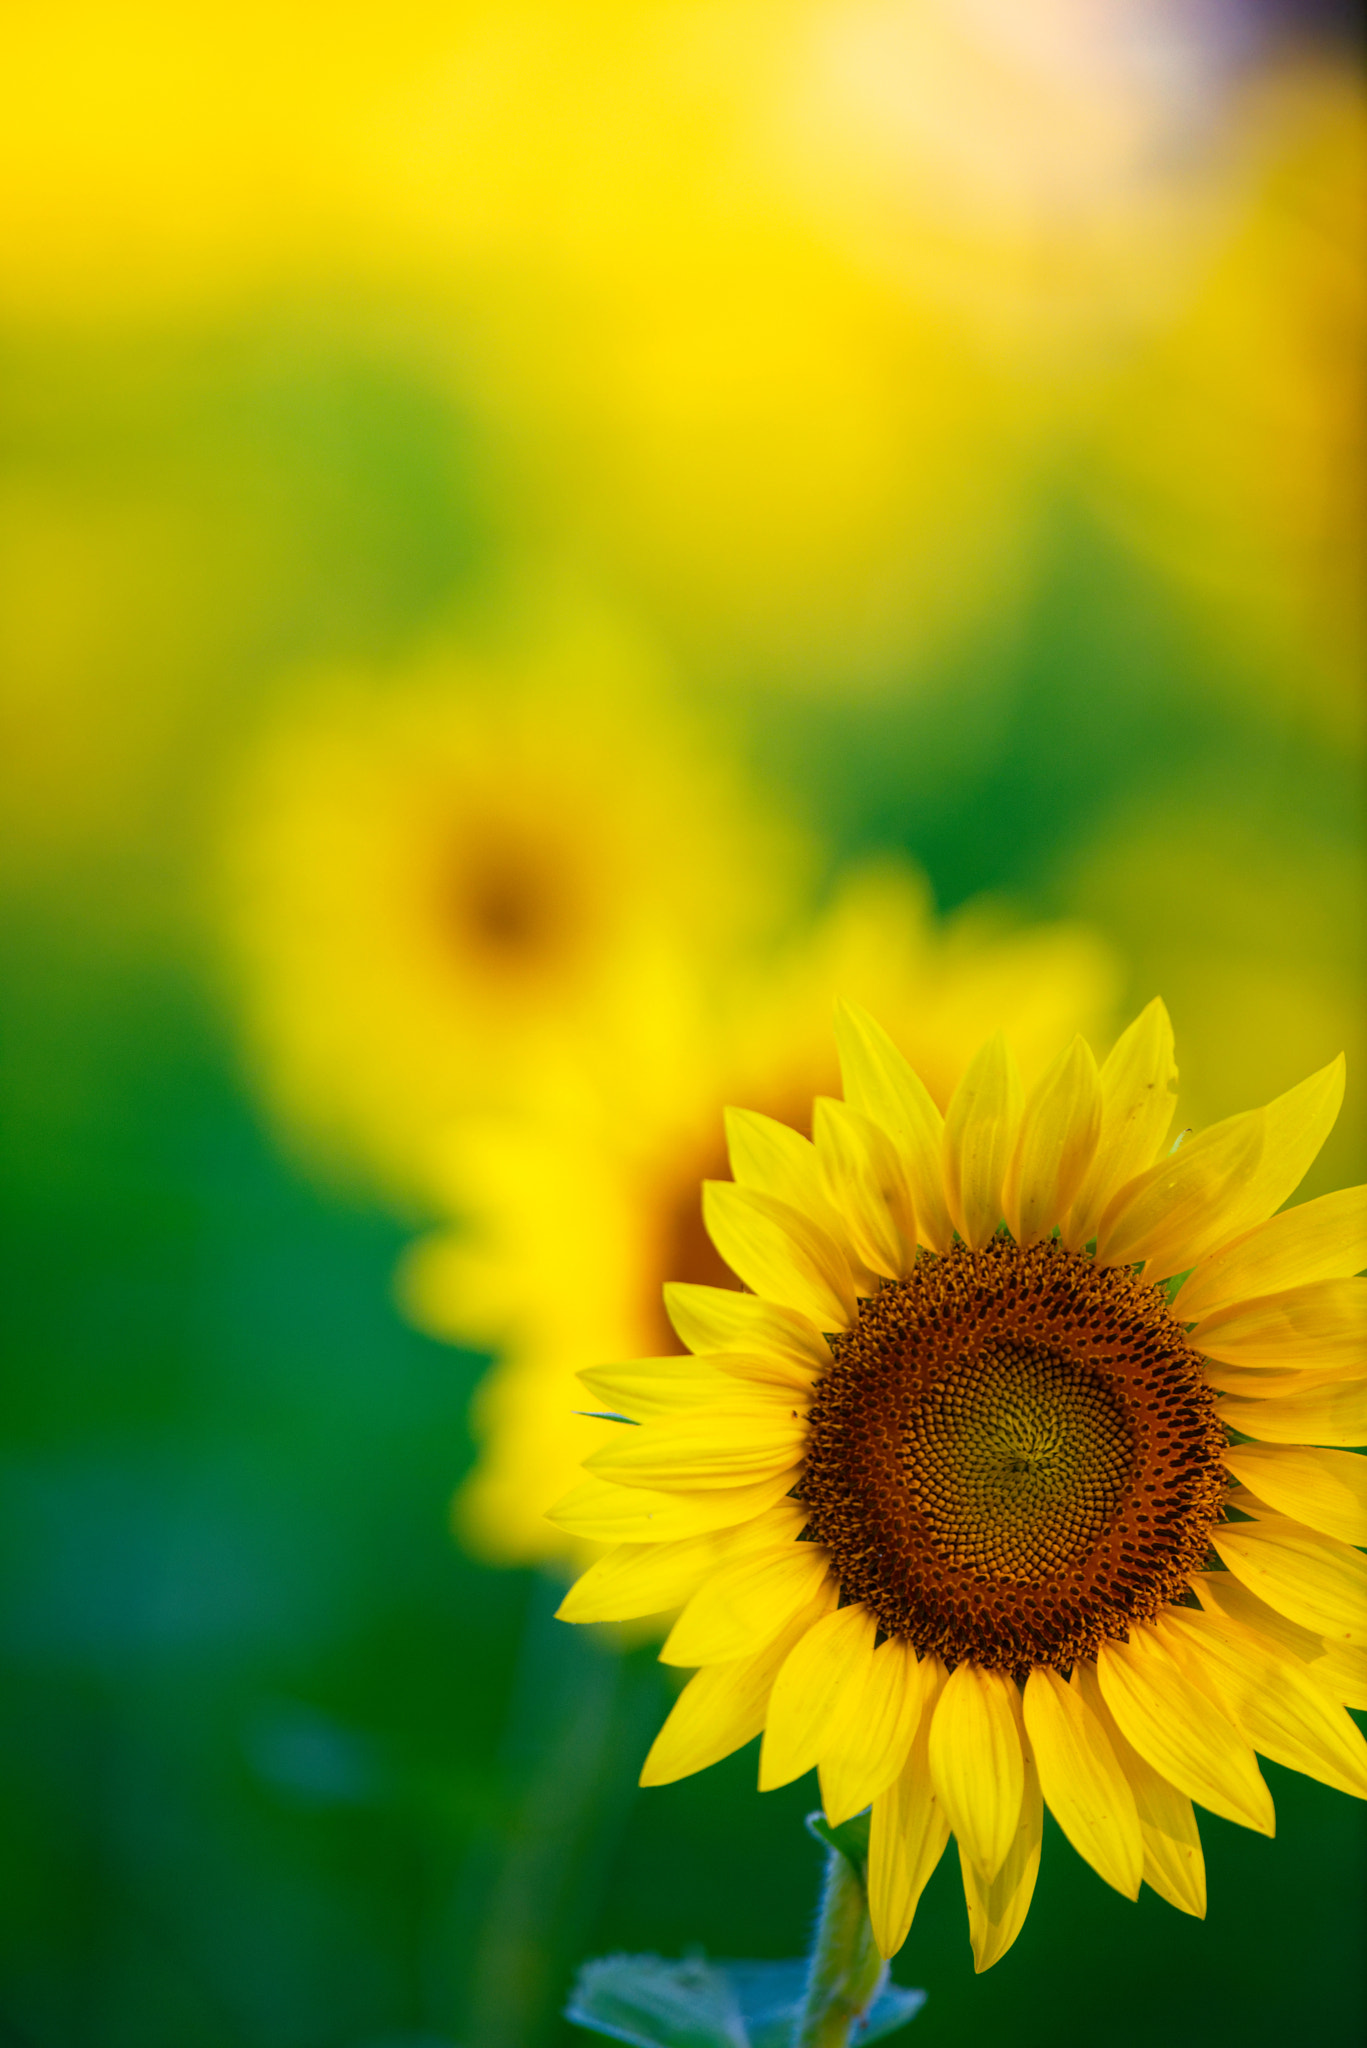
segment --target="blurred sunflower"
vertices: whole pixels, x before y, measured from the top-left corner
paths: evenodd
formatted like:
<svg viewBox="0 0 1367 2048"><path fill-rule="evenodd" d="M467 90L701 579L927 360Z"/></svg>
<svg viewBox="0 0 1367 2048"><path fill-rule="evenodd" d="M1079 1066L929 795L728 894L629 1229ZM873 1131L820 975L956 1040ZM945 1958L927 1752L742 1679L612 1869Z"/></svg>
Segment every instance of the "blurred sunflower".
<svg viewBox="0 0 1367 2048"><path fill-rule="evenodd" d="M593 1531L566 1532L545 1520L545 1511L572 1481L583 1457L612 1436L614 1426L589 1415L577 1372L609 1358L674 1348L661 1305L663 1284L672 1278L724 1283L728 1277L704 1230L697 1192L699 1179L723 1168L721 1106L738 1094L788 1118L837 1080L828 1024L838 991L851 988L889 1015L916 1049L936 1101L946 1103L962 1071L962 1046L1003 1024L1026 1072L1035 1074L1061 1033L1109 1014L1117 978L1108 952L1080 927L1012 928L988 907L973 907L942 927L921 878L903 864L888 862L848 876L811 930L764 964L738 959L710 1003L689 1005L696 1027L663 1089L653 1092L623 1052L615 1086L577 1101L568 1114L465 1119L449 1133L440 1167L448 1209L462 1221L415 1244L399 1273L400 1297L413 1320L438 1336L498 1352L473 1409L481 1454L456 1503L459 1531L477 1552L502 1563L583 1554Z"/></svg>
<svg viewBox="0 0 1367 2048"><path fill-rule="evenodd" d="M1201 259L1098 407L1091 437L1090 495L1135 552L1161 564L1214 639L1238 658L1209 664L1210 672L1282 697L1338 741L1362 738L1364 435L1367 419L1361 369L1367 338L1367 280L1360 254L1367 228L1367 96L1353 71L1308 59L1253 73L1233 105Z"/></svg>
<svg viewBox="0 0 1367 2048"><path fill-rule="evenodd" d="M237 786L226 833L224 904L251 1059L286 1131L331 1167L359 1165L401 1196L421 1195L434 1132L455 1113L518 1102L592 1098L608 1073L658 1092L693 1029L690 1012L708 964L754 944L789 919L806 870L802 838L768 811L732 760L641 671L591 640L520 667L443 656L390 682L342 677L317 684L267 733ZM629 1019L633 1058L620 1066Z"/></svg>
<svg viewBox="0 0 1367 2048"><path fill-rule="evenodd" d="M880 1950L895 1953L951 1833L956 1837L976 1968L989 1968L1015 1941L1034 1893L1045 1802L1077 1851L1126 1897L1146 1882L1183 1912L1204 1913L1205 1874L1192 1803L1270 1835L1274 1811L1254 1753L1367 1797L1367 1743L1344 1708L1367 1699L1367 1462L1334 1447L1367 1443L1362 1356L1367 1189L1350 1189L1280 1213L1334 1123L1344 1089L1341 1058L1276 1100L1166 1149L1177 1077L1166 1010L1154 1001L1099 1068L1085 1040L1075 1037L1027 1092L1000 1034L978 1052L942 1113L921 1078L866 1012L844 1008L838 1028L845 1099L817 1098L812 1141L762 1114L730 1113L731 1180L707 1184L704 1209L714 1245L753 1293L682 1284L668 1289L669 1312L690 1353L587 1374L592 1395L632 1423L588 1460L590 1475L555 1511L562 1528L616 1542L569 1593L562 1615L586 1621L654 1614L687 1601L661 1653L666 1663L699 1666L650 1751L642 1782L663 1784L705 1767L762 1733L760 1786L778 1786L819 1765L826 1814L837 1822L871 1803L870 1908Z"/></svg>

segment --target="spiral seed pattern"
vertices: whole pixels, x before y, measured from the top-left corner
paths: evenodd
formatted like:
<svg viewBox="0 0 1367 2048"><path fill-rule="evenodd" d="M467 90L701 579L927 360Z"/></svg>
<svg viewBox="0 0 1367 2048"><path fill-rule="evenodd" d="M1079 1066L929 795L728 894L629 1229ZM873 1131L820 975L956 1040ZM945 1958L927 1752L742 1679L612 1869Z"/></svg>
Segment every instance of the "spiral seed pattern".
<svg viewBox="0 0 1367 2048"><path fill-rule="evenodd" d="M886 1631L946 1658L1026 1673L1037 1664L1063 1670L1184 1595L1187 1574L1201 1566L1226 1493L1225 1436L1197 1358L1159 1291L1048 1240L1025 1250L1001 1234L980 1252L957 1245L943 1257L922 1256L912 1274L862 1302L857 1325L832 1341L833 1363L817 1390L800 1493L810 1512L809 1535L829 1547L844 1598L865 1601Z"/></svg>

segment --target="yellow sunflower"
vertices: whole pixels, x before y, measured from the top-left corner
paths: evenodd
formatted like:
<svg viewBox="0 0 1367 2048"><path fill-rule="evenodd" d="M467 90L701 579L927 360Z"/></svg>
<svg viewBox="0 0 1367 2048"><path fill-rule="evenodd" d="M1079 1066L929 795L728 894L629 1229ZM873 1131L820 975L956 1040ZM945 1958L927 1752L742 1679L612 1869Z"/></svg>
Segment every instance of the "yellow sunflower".
<svg viewBox="0 0 1367 2048"><path fill-rule="evenodd" d="M895 1953L951 1833L957 1841L976 1968L995 1963L1018 1935L1035 1885L1045 1801L1069 1841L1109 1884L1133 1899L1144 1881L1183 1912L1204 1913L1204 1868L1193 1804L1270 1835L1274 1809L1254 1753L1367 1797L1367 1745L1345 1708L1367 1700L1367 1477L1367 1401L1362 1340L1367 1188L1332 1194L1280 1213L1332 1126L1343 1093L1342 1059L1269 1104L1167 1145L1176 1076L1167 1011L1155 1000L1101 1066L1076 1037L1026 1094L1000 1036L979 1050L942 1114L913 1068L865 1011L842 1006L837 1027L845 1098L816 1101L812 1141L754 1112L729 1115L732 1180L706 1186L707 1228L749 1293L680 1284L665 1296L688 1353L586 1374L595 1402L636 1423L588 1458L588 1476L554 1512L560 1527L614 1543L566 1597L564 1618L595 1622L682 1608L661 1653L666 1663L697 1667L648 1755L641 1782L660 1785L706 1767L762 1732L761 1788L819 1769L825 1810L834 1823L871 1804L870 1907L880 1951Z"/></svg>
<svg viewBox="0 0 1367 2048"><path fill-rule="evenodd" d="M532 653L491 656L442 649L399 674L321 677L282 708L241 769L227 813L222 895L236 995L256 1076L286 1131L315 1159L367 1173L403 1195L423 1194L433 1135L453 1116L535 1098L541 1107L635 1074L657 1096L679 1056L699 973L783 930L804 890L806 844L748 782L732 753L663 687L650 664L593 627L572 626ZM660 820L687 815L701 825L704 854ZM630 1021L633 1060L623 1067L623 1018Z"/></svg>
<svg viewBox="0 0 1367 2048"><path fill-rule="evenodd" d="M603 1359L671 1349L676 1341L660 1305L665 1281L726 1282L730 1278L704 1230L698 1182L725 1167L720 1115L727 1099L747 1098L777 1116L798 1119L812 1096L839 1086L829 1026L833 1001L843 988L890 1018L914 1050L932 1095L943 1108L963 1070L965 1048L1000 1025L1029 1078L1042 1070L1060 1036L1104 1024L1113 1013L1116 967L1107 949L1080 925L1013 926L986 906L970 906L948 921L936 918L923 877L902 861L884 861L847 873L822 915L785 948L715 966L710 985L681 1008L692 1028L676 1032L667 1086L657 1085L658 1063L638 1047L623 1047L610 1084L548 1114L542 1103L523 1114L462 1117L448 1133L430 1177L445 1207L461 1220L414 1245L399 1275L405 1310L432 1334L499 1354L477 1394L473 1416L481 1454L457 1502L460 1533L480 1554L500 1564L559 1557L587 1562L587 1546L544 1518L589 1453L616 1434L614 1425L592 1417L577 1372Z"/></svg>

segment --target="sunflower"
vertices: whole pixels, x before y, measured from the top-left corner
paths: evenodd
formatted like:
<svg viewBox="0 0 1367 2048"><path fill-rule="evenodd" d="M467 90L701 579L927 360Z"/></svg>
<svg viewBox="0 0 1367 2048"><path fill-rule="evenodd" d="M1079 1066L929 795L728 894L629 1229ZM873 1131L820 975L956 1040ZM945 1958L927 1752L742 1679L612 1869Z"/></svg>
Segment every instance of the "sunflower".
<svg viewBox="0 0 1367 2048"><path fill-rule="evenodd" d="M682 1608L660 1654L669 1665L697 1666L649 1753L641 1782L661 1785L708 1766L761 1733L760 1787L780 1786L815 1766L833 1823L871 1805L870 1910L880 1950L895 1953L951 1833L957 1842L976 1968L994 1964L1020 1932L1037 1877L1043 1804L1102 1879L1133 1899L1144 1881L1183 1912L1204 1913L1204 1868L1193 1804L1270 1835L1274 1809L1254 1753L1367 1797L1367 1745L1345 1708L1367 1700L1367 1469L1367 1394L1362 1348L1367 1189L1338 1192L1279 1213L1330 1131L1343 1093L1342 1059L1261 1109L1235 1116L1167 1149L1176 1075L1167 1011L1155 1000L1101 1066L1076 1037L1026 1094L1000 1036L978 1051L942 1115L912 1067L867 1013L845 1005L837 1023L845 1098L816 1101L812 1141L760 1114L729 1114L732 1179L704 1189L708 1230L749 1293L686 1284L665 1289L669 1312L689 1353L586 1374L597 1403L636 1423L587 1459L588 1476L554 1512L559 1526L614 1543L566 1597L564 1618L592 1622Z"/></svg>
<svg viewBox="0 0 1367 2048"><path fill-rule="evenodd" d="M568 1110L462 1118L452 1126L430 1176L445 1207L462 1220L417 1242L402 1265L399 1292L409 1316L432 1334L499 1354L476 1396L473 1419L481 1453L457 1500L459 1534L480 1555L500 1564L546 1559L587 1563L591 1547L546 1520L546 1511L576 1478L584 1457L617 1433L614 1425L589 1415L578 1371L604 1358L673 1349L678 1341L660 1306L666 1280L725 1284L731 1278L704 1230L698 1182L726 1168L719 1127L726 1100L749 1097L777 1116L798 1117L810 1097L839 1085L830 1032L831 1003L842 987L893 1019L913 1047L933 1097L943 1107L963 1072L963 1048L1002 1024L1027 1075L1041 1071L1061 1035L1102 1023L1112 1012L1115 966L1106 948L1084 928L1059 924L1012 927L984 904L938 919L923 877L903 861L885 860L847 872L824 911L787 945L760 956L713 962L707 986L684 1006L693 1028L677 1035L667 1088L654 1085L654 1062L634 1044L624 1048L607 1091L589 1090Z"/></svg>
<svg viewBox="0 0 1367 2048"><path fill-rule="evenodd" d="M655 1096L677 1059L698 968L754 947L794 921L806 878L807 848L698 717L686 713L645 660L591 625L572 622L534 650L484 656L448 647L393 675L325 675L297 692L262 733L236 779L223 836L223 920L250 1060L282 1127L308 1156L421 1199L433 1136L452 1117L536 1099L539 1109L630 1071ZM658 826L662 817L686 814L705 824L705 855ZM634 1057L625 1069L620 1019L631 1019Z"/></svg>

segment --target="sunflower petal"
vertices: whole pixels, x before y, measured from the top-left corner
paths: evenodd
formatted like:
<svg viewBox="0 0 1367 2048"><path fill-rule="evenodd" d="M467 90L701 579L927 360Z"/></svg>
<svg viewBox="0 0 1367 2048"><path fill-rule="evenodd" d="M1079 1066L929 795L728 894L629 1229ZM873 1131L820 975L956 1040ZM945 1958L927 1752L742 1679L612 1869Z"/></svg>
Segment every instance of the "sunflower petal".
<svg viewBox="0 0 1367 2048"><path fill-rule="evenodd" d="M1241 1581L1225 1570L1194 1575L1191 1582L1205 1610L1235 1621L1306 1663L1322 1686L1346 1706L1367 1709L1367 1649L1356 1646L1327 1644L1323 1637L1293 1621L1266 1604Z"/></svg>
<svg viewBox="0 0 1367 2048"><path fill-rule="evenodd" d="M857 1314L855 1291L847 1259L833 1238L817 1223L779 1199L728 1182L708 1181L703 1184L703 1212L708 1233L724 1260L748 1287L811 1318L823 1332L844 1330Z"/></svg>
<svg viewBox="0 0 1367 2048"><path fill-rule="evenodd" d="M1033 1760L1027 1754L1023 1761L1022 1797L1016 1833L995 1875L989 1880L959 1842L960 1860L976 1974L985 1972L1009 1950L1024 1924L1033 1895L1042 1847L1042 1801L1038 1774Z"/></svg>
<svg viewBox="0 0 1367 2048"><path fill-rule="evenodd" d="M1064 1236L1069 1249L1077 1250L1095 1235L1101 1213L1120 1188L1151 1165L1164 1142L1173 1116L1177 1079L1171 1022L1161 999L1154 999L1124 1032L1100 1070L1101 1122L1096 1150L1077 1194Z"/></svg>
<svg viewBox="0 0 1367 2048"><path fill-rule="evenodd" d="M622 1429L616 1437L584 1460L585 1471L628 1487L706 1489L731 1487L758 1482L798 1464L807 1431L805 1404L795 1401L787 1407L758 1399L742 1406L745 1397L738 1386L734 1401L725 1408L692 1409Z"/></svg>
<svg viewBox="0 0 1367 2048"><path fill-rule="evenodd" d="M924 1712L937 1694L942 1675L933 1656L918 1660L912 1645L892 1637L875 1650L867 1673L859 1673L860 1705L838 1740L824 1750L819 1765L823 1809L831 1825L838 1825L873 1803L901 1775Z"/></svg>
<svg viewBox="0 0 1367 2048"><path fill-rule="evenodd" d="M1316 1281L1220 1309L1197 1323L1189 1336L1194 1347L1205 1355L1232 1363L1318 1369L1348 1369L1367 1357L1367 1280L1342 1278Z"/></svg>
<svg viewBox="0 0 1367 2048"><path fill-rule="evenodd" d="M1078 1035L1038 1081L1025 1107L1015 1153L1007 1176L1005 1208L1007 1224L1019 1244L1031 1245L1064 1220L1094 1155L1100 1134L1102 1101L1095 1059L1086 1041Z"/></svg>
<svg viewBox="0 0 1367 2048"><path fill-rule="evenodd" d="M796 1471L784 1471L754 1484L697 1491L659 1491L590 1478L582 1481L549 1510L546 1518L568 1534L584 1540L609 1543L674 1541L745 1522L774 1505L791 1490Z"/></svg>
<svg viewBox="0 0 1367 2048"><path fill-rule="evenodd" d="M1103 1213L1096 1232L1096 1254L1099 1264L1115 1265L1151 1262L1146 1278L1162 1278L1193 1264L1198 1257L1232 1233L1225 1220L1262 1154L1265 1128L1264 1111L1254 1111L1226 1120L1192 1138L1120 1189Z"/></svg>
<svg viewBox="0 0 1367 2048"><path fill-rule="evenodd" d="M1003 1183L1015 1148L1021 1117L1021 1083L1003 1035L999 1032L978 1051L954 1093L946 1115L944 1135L945 1187L950 1213L961 1236L972 1249L982 1248L994 1234L1003 1216Z"/></svg>
<svg viewBox="0 0 1367 2048"><path fill-rule="evenodd" d="M1102 1696L1125 1737L1156 1771L1197 1803L1230 1820L1268 1835L1274 1832L1273 1805L1251 1749L1238 1735L1231 1720L1185 1677L1149 1626L1134 1626L1127 1644L1103 1643L1095 1663Z"/></svg>
<svg viewBox="0 0 1367 2048"><path fill-rule="evenodd" d="M1229 1713L1248 1742L1272 1760L1354 1796L1367 1798L1367 1743L1343 1707L1328 1695L1305 1665L1235 1624L1209 1615L1173 1609L1157 1623L1161 1638L1198 1684Z"/></svg>
<svg viewBox="0 0 1367 2048"><path fill-rule="evenodd" d="M830 1203L818 1155L812 1141L788 1125L758 1112L729 1108L724 1111L729 1163L735 1183L773 1197L820 1223L839 1242L841 1238L840 1219Z"/></svg>
<svg viewBox="0 0 1367 2048"><path fill-rule="evenodd" d="M1138 1896L1142 1876L1143 1846L1134 1796L1102 1727L1081 1696L1051 1670L1037 1667L1028 1678L1023 1697L1024 1720L1045 1800L1066 1837L1103 1880L1132 1900Z"/></svg>
<svg viewBox="0 0 1367 2048"><path fill-rule="evenodd" d="M1003 1673L964 1663L952 1672L936 1704L928 1751L932 1778L961 1849L989 1880L998 1873L1017 1835L1024 1778L1014 1683Z"/></svg>
<svg viewBox="0 0 1367 2048"><path fill-rule="evenodd" d="M1367 1545L1367 1460L1344 1450L1304 1447L1270 1447L1250 1442L1230 1446L1225 1455L1225 1466L1273 1509L1317 1531L1352 1545Z"/></svg>
<svg viewBox="0 0 1367 2048"><path fill-rule="evenodd" d="M793 1615L809 1604L829 1578L827 1551L818 1544L791 1542L780 1548L735 1560L703 1584L686 1605L660 1651L660 1662L684 1666L726 1663L755 1652L784 1628Z"/></svg>
<svg viewBox="0 0 1367 2048"><path fill-rule="evenodd" d="M1173 1309L1181 1320L1187 1321L1252 1298L1323 1279L1345 1278L1360 1273L1367 1264L1367 1185L1334 1192L1276 1215L1200 1261L1174 1298Z"/></svg>
<svg viewBox="0 0 1367 2048"><path fill-rule="evenodd" d="M568 1591L556 1617L571 1622L616 1622L664 1612L685 1602L706 1578L737 1556L796 1540L805 1523L806 1511L801 1504L786 1499L739 1527L669 1542L618 1544L596 1560Z"/></svg>
<svg viewBox="0 0 1367 2048"><path fill-rule="evenodd" d="M1211 1544L1229 1570L1269 1605L1331 1642L1367 1646L1367 1558L1348 1545L1312 1532L1289 1520L1261 1519L1255 1522L1217 1524L1211 1531Z"/></svg>
<svg viewBox="0 0 1367 2048"><path fill-rule="evenodd" d="M909 1271L915 1259L916 1231L911 1198L896 1147L880 1126L845 1103L819 1096L814 1103L814 1139L830 1195L846 1222L856 1255L871 1272L896 1279Z"/></svg>
<svg viewBox="0 0 1367 2048"><path fill-rule="evenodd" d="M847 1101L886 1131L897 1147L909 1186L920 1241L939 1253L948 1249L953 1234L945 1199L943 1173L943 1119L922 1081L879 1024L858 1006L843 1002L837 1004L835 1029L840 1058L843 1092Z"/></svg>
<svg viewBox="0 0 1367 2048"><path fill-rule="evenodd" d="M838 1738L859 1703L858 1687L846 1684L850 1677L866 1670L872 1660L878 1626L872 1614L859 1603L837 1609L808 1631L790 1653L777 1677L769 1705L759 1767L759 1789L769 1790L792 1781L814 1767L826 1744Z"/></svg>
<svg viewBox="0 0 1367 2048"><path fill-rule="evenodd" d="M934 1707L946 1673L936 1657L923 1659L931 1668L926 1698L906 1763L896 1781L873 1800L868 1871L869 1910L876 1943L885 1959L897 1954L907 1938L921 1894L939 1862L949 1838L950 1825L929 1769L928 1745Z"/></svg>
<svg viewBox="0 0 1367 2048"><path fill-rule="evenodd" d="M1102 1726L1133 1793L1143 1845L1143 1881L1170 1905L1194 1917L1204 1918L1206 1910L1206 1879L1199 1830L1191 1800L1158 1772L1127 1742L1102 1698L1094 1663L1076 1663L1071 1681Z"/></svg>
<svg viewBox="0 0 1367 2048"><path fill-rule="evenodd" d="M614 1413L642 1421L693 1407L722 1405L740 1395L735 1376L722 1369L720 1362L685 1355L637 1360L627 1364L589 1368L576 1375L595 1401ZM789 1381L752 1382L754 1399L769 1398L791 1404L798 1389Z"/></svg>
<svg viewBox="0 0 1367 2048"><path fill-rule="evenodd" d="M759 1355L769 1354L809 1371L822 1371L830 1365L831 1352L818 1326L800 1312L733 1289L670 1281L663 1288L664 1303L670 1322L683 1343L695 1354L728 1353Z"/></svg>
<svg viewBox="0 0 1367 2048"><path fill-rule="evenodd" d="M1341 1057L1262 1109L1237 1116L1209 1129L1120 1192L1101 1219L1096 1255L1108 1263L1149 1262L1148 1278L1160 1279L1185 1268L1267 1218L1295 1191L1335 1122L1343 1095L1345 1063Z"/></svg>
<svg viewBox="0 0 1367 2048"><path fill-rule="evenodd" d="M705 1769L743 1746L761 1731L773 1682L791 1648L833 1605L837 1596L833 1582L827 1581L807 1607L795 1614L773 1640L751 1656L699 1670L684 1688L656 1738L640 1774L641 1786L659 1786Z"/></svg>
<svg viewBox="0 0 1367 2048"><path fill-rule="evenodd" d="M1346 1062L1342 1054L1323 1068L1267 1105L1262 1113L1266 1119L1264 1142L1258 1165L1227 1218L1231 1234L1242 1234L1280 1209L1302 1181L1337 1120L1345 1089Z"/></svg>
<svg viewBox="0 0 1367 2048"><path fill-rule="evenodd" d="M1229 1397L1218 1402L1217 1413L1227 1426L1245 1436L1272 1443L1351 1447L1367 1445L1367 1379L1335 1379L1307 1390L1264 1399Z"/></svg>

